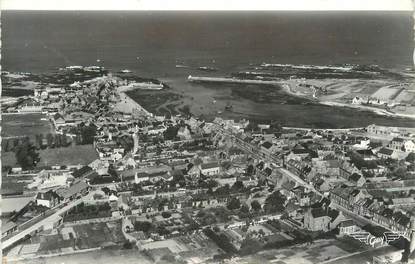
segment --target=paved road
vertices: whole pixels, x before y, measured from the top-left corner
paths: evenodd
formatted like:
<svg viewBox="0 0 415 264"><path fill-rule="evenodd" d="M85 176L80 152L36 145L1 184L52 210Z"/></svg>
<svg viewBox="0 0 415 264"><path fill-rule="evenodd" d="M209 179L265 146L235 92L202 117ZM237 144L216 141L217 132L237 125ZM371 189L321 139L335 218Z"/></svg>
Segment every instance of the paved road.
<svg viewBox="0 0 415 264"><path fill-rule="evenodd" d="M53 214L37 223L30 227L20 232L8 239L4 241L2 241L1 246L3 250L18 241L22 239L27 235L29 235L33 232L34 232L46 224L52 221L57 221L62 214L84 201L90 196L88 195L84 197L83 197L72 202L60 209Z"/></svg>

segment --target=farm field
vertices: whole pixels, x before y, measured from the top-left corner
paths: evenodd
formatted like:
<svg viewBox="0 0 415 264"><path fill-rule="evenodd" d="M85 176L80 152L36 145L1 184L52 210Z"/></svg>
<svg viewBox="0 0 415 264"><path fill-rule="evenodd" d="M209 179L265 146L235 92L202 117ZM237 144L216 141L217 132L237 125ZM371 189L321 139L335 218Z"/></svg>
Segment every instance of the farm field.
<svg viewBox="0 0 415 264"><path fill-rule="evenodd" d="M98 155L93 146L94 145L78 145L72 146L59 148L39 150L40 161L37 165L38 167L42 166L65 165L86 165L98 158ZM1 159L2 166L8 166L12 167L16 166L16 160L14 152L2 152Z"/></svg>
<svg viewBox="0 0 415 264"><path fill-rule="evenodd" d="M33 140L37 134L45 134L50 133L54 134L54 130L49 120L41 120L46 117L44 114L35 114L2 114L1 126L2 128L1 135L3 138L12 137L19 137L28 136Z"/></svg>
<svg viewBox="0 0 415 264"><path fill-rule="evenodd" d="M98 155L93 146L94 145L77 145L68 147L51 149L39 150L40 156L40 161L37 166L65 165L76 165L81 164L85 165L89 163L98 158Z"/></svg>

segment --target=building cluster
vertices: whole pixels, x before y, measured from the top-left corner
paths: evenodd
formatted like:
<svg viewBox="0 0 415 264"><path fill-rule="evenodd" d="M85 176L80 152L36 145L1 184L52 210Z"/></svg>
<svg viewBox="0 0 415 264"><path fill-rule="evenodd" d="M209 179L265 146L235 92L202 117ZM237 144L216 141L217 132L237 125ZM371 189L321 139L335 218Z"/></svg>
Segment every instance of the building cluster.
<svg viewBox="0 0 415 264"><path fill-rule="evenodd" d="M83 140L92 144L99 157L90 163L77 166L62 165L26 172L15 170L6 175L25 184L24 193L33 197L24 208L9 212L9 220L1 231L4 239L23 230L21 217L30 212L41 212L41 217L48 213L53 214L60 210L65 211L49 225L53 228L65 222L88 221L89 213L80 213L79 204L106 209L100 217L104 219L123 219L123 230L128 233L140 248L152 249L153 244L204 230L206 236L213 240L224 230L239 251L248 232L241 233L226 230L244 226L254 218L253 224L281 220L293 228L313 233L325 233L337 230L339 235L350 235L362 229L356 218L363 217L369 222L390 230L411 235L415 206L415 130L407 128L392 128L373 125L363 129L342 129L338 130L283 128L275 124L258 124L243 120L236 121L217 118L210 122L188 116L155 116L145 111L118 112L113 109L121 97L115 88L128 84L118 78L106 76L83 82L76 82L63 92L56 87L36 90L35 99L46 105L56 132L67 135L81 135ZM214 224L220 231L205 231ZM267 235L252 232L259 239ZM219 210L223 213L210 214L209 210ZM290 242L295 233L288 235Z"/></svg>

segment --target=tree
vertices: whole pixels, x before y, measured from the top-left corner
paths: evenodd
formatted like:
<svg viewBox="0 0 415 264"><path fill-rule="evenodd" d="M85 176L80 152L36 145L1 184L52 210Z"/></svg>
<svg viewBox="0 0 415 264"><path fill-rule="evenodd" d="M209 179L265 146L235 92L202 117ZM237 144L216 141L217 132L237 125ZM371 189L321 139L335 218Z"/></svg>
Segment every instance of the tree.
<svg viewBox="0 0 415 264"><path fill-rule="evenodd" d="M79 128L82 140L81 141L82 144L91 144L94 142L94 138L96 134L96 127L93 125L85 126L87 125L81 124Z"/></svg>
<svg viewBox="0 0 415 264"><path fill-rule="evenodd" d="M231 188L233 192L242 192L244 188L243 182L238 180L239 181L237 181L233 184Z"/></svg>
<svg viewBox="0 0 415 264"><path fill-rule="evenodd" d="M53 135L50 133L48 133L47 136L47 143L49 148L54 148L55 146Z"/></svg>
<svg viewBox="0 0 415 264"><path fill-rule="evenodd" d="M414 163L415 161L415 153L411 152L412 153L409 153L407 157L404 159L408 162Z"/></svg>
<svg viewBox="0 0 415 264"><path fill-rule="evenodd" d="M242 241L241 246L239 253L244 256L244 255L248 255L253 254L259 251L262 247L260 242L254 239L250 238L247 238Z"/></svg>
<svg viewBox="0 0 415 264"><path fill-rule="evenodd" d="M214 188L218 186L218 182L212 179L209 179L207 182L207 187L210 188Z"/></svg>
<svg viewBox="0 0 415 264"><path fill-rule="evenodd" d="M164 139L167 140L172 140L176 138L177 134L177 133L179 129L177 126L169 126L163 133Z"/></svg>
<svg viewBox="0 0 415 264"><path fill-rule="evenodd" d="M153 227L152 223L147 221L138 221L134 223L134 229L137 231L149 232Z"/></svg>
<svg viewBox="0 0 415 264"><path fill-rule="evenodd" d="M162 211L162 216L163 218L167 218L171 217L171 213L166 211L164 211L163 213Z"/></svg>
<svg viewBox="0 0 415 264"><path fill-rule="evenodd" d="M239 199L237 198L230 198L232 199L228 202L227 207L230 211L231 210L239 209L241 205Z"/></svg>
<svg viewBox="0 0 415 264"><path fill-rule="evenodd" d="M249 212L249 207L245 204L243 204L240 208L240 212L246 214L250 213Z"/></svg>
<svg viewBox="0 0 415 264"><path fill-rule="evenodd" d="M118 178L118 174L113 165L114 164L110 164L108 168L108 174L112 176L114 178Z"/></svg>
<svg viewBox="0 0 415 264"><path fill-rule="evenodd" d="M248 205L244 203L240 208L239 210L239 214L238 214L240 218L245 218L250 217L250 211Z"/></svg>
<svg viewBox="0 0 415 264"><path fill-rule="evenodd" d="M286 197L283 195L278 191L275 191L267 197L265 201L264 208L265 212L270 213L279 213L283 212L285 208L284 205L286 201Z"/></svg>
<svg viewBox="0 0 415 264"><path fill-rule="evenodd" d="M36 149L32 144L27 141L20 145L16 147L15 152L15 156L18 164L25 170L34 168L36 165L40 160L39 155L40 154L36 152Z"/></svg>
<svg viewBox="0 0 415 264"><path fill-rule="evenodd" d="M252 175L254 172L254 167L251 163L247 168L246 170L246 174L248 175Z"/></svg>
<svg viewBox="0 0 415 264"><path fill-rule="evenodd" d="M251 206L254 211L258 211L261 210L261 205L257 200L253 200L251 203Z"/></svg>
<svg viewBox="0 0 415 264"><path fill-rule="evenodd" d="M123 248L126 249L132 249L133 245L130 241L131 240L126 240L123 245Z"/></svg>
<svg viewBox="0 0 415 264"><path fill-rule="evenodd" d="M229 195L230 191L230 189L229 184L225 184L224 186L219 187L215 190L215 194L218 195Z"/></svg>

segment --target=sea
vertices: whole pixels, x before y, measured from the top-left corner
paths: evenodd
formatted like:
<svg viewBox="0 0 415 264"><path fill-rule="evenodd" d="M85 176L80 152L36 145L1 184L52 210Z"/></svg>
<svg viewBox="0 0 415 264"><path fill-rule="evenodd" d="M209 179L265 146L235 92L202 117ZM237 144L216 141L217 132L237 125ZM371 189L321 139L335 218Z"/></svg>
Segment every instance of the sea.
<svg viewBox="0 0 415 264"><path fill-rule="evenodd" d="M218 12L194 11L190 12L164 11L2 11L2 70L37 73L52 72L61 67L73 65L101 65L113 72L128 68L139 76L157 78L167 83L175 91L195 98L193 109L202 104L210 105L212 100L221 100L219 96L214 96L217 90L201 85L194 85L187 82L188 75L205 75L209 73L197 71L198 67L204 66L217 68L218 72L208 74L221 76L229 76L232 72L263 63L302 64L322 65L333 64L375 64L388 69L402 70L412 66L413 34L411 12L273 12L269 11L255 12ZM283 104L263 105L248 100L236 102L235 116L249 117L251 113L261 119L273 120L287 126L312 127L350 127L365 126L373 123L394 126L415 126L415 122L407 119L383 117L368 112L318 105L296 104L287 103ZM226 98L227 102L233 103L232 99Z"/></svg>

